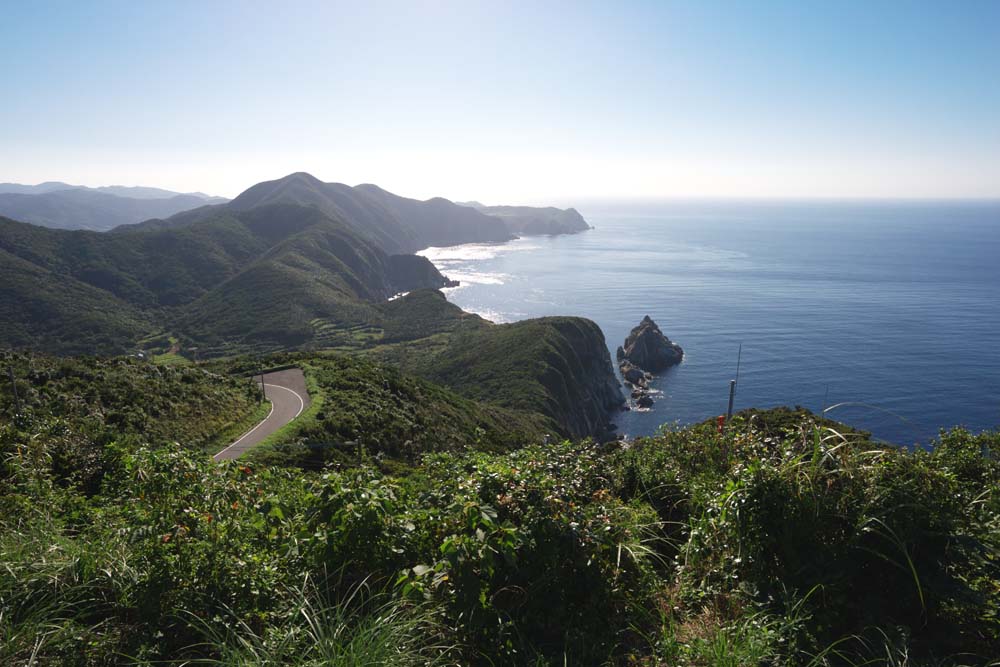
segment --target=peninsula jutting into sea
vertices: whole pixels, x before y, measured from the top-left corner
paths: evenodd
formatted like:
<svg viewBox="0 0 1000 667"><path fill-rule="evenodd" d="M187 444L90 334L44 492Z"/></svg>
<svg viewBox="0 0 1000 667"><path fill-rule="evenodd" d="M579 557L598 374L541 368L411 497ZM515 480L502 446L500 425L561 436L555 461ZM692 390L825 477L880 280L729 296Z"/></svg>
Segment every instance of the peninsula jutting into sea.
<svg viewBox="0 0 1000 667"><path fill-rule="evenodd" d="M1000 139L1000 4L874 3L414 3L96 3L16 3L3 8L4 102L0 106L0 635L0 666L772 667L997 667L1000 654Z"/></svg>

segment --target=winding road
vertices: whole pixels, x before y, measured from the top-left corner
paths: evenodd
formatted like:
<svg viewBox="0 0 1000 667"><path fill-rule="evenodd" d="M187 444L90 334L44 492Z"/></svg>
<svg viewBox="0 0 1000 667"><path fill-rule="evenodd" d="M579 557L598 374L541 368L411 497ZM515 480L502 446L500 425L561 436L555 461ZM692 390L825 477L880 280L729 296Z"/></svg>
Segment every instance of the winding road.
<svg viewBox="0 0 1000 667"><path fill-rule="evenodd" d="M271 410L267 417L253 428L213 457L217 461L236 459L245 452L300 415L311 404L302 369L293 368L264 374L263 378L267 397L271 404ZM260 375L253 378L259 383Z"/></svg>

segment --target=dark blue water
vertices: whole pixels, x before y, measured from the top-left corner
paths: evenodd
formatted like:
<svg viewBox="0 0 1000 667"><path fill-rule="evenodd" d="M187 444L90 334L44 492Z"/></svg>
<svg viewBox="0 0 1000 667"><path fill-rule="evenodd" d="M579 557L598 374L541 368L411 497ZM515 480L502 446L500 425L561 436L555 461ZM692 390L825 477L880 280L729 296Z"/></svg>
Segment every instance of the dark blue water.
<svg viewBox="0 0 1000 667"><path fill-rule="evenodd" d="M613 351L646 313L686 352L683 364L660 376L652 386L662 392L651 412L622 413L616 420L622 432L633 435L654 433L660 425L698 421L724 412L741 342L743 351L736 408L800 405L816 410L844 402L828 414L897 444L929 444L940 428L962 424L976 431L1000 427L1000 203L686 203L583 208L595 230L572 236L527 238L499 246L463 246L425 251L444 273L463 282L448 293L448 298L465 309L499 322L553 314L577 314L597 321Z"/></svg>

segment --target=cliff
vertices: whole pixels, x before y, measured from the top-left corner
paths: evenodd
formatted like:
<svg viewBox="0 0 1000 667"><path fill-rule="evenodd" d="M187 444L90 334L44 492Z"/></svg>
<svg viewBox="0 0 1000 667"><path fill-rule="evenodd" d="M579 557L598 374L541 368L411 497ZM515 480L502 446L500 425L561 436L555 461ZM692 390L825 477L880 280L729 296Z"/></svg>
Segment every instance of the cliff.
<svg viewBox="0 0 1000 667"><path fill-rule="evenodd" d="M452 287L458 285L457 281L450 280L439 272L432 262L423 256L402 254L388 256L389 281L397 292L405 292L418 289L431 288Z"/></svg>
<svg viewBox="0 0 1000 667"><path fill-rule="evenodd" d="M446 348L431 357L410 361L419 373L472 398L521 411L542 413L550 420L557 435L574 438L606 436L608 432L609 414L625 402L615 375L603 333L593 321L576 317L547 317L506 324L485 326L454 334Z"/></svg>

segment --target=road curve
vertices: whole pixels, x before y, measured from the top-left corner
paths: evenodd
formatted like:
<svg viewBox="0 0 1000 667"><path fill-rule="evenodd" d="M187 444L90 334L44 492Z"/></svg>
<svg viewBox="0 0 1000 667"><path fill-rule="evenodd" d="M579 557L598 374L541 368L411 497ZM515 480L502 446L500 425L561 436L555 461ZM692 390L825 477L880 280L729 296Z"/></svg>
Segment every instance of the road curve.
<svg viewBox="0 0 1000 667"><path fill-rule="evenodd" d="M300 415L309 406L310 400L302 370L294 368L265 374L263 378L267 397L271 403L271 410L267 417L253 428L213 457L217 461L236 459L245 452ZM254 377L259 387L260 375Z"/></svg>

